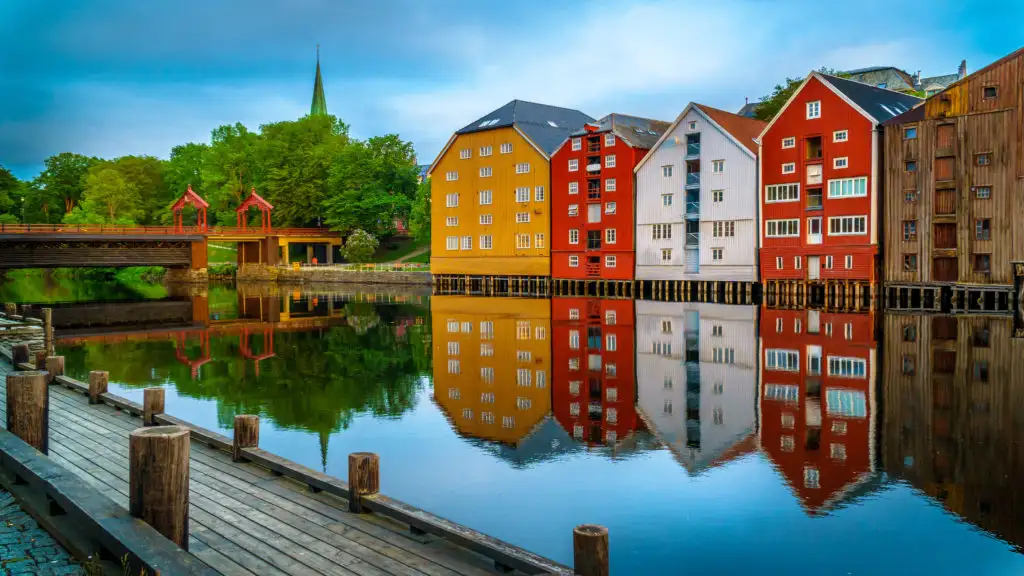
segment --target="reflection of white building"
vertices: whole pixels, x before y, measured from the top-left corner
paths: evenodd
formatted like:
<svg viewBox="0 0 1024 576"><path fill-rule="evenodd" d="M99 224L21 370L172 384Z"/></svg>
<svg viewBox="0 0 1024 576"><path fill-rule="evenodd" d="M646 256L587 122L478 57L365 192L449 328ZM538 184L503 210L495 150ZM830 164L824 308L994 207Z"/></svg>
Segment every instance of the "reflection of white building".
<svg viewBox="0 0 1024 576"><path fill-rule="evenodd" d="M636 301L638 399L638 411L649 429L672 450L688 472L695 473L753 449L757 424L757 308L752 306Z"/></svg>

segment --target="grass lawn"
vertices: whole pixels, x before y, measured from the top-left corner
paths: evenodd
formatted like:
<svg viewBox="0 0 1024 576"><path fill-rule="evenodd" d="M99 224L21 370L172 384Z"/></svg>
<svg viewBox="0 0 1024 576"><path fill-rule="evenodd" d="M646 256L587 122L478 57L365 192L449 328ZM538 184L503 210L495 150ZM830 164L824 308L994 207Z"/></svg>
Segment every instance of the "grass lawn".
<svg viewBox="0 0 1024 576"><path fill-rule="evenodd" d="M219 263L229 263L233 264L237 262L237 244L230 242L210 242L208 245L208 263L212 264Z"/></svg>
<svg viewBox="0 0 1024 576"><path fill-rule="evenodd" d="M430 250L421 254L411 258L404 261L410 263L422 263L429 264L430 260Z"/></svg>
<svg viewBox="0 0 1024 576"><path fill-rule="evenodd" d="M393 261L410 253L421 247L412 237L407 238L394 238L380 244L374 254L371 261L376 263Z"/></svg>

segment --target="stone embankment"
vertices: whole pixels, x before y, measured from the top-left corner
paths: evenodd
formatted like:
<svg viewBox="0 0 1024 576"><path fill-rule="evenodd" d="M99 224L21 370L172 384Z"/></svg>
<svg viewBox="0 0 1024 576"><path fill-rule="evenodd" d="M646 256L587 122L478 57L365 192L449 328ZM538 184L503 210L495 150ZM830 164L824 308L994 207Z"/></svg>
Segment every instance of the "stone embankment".
<svg viewBox="0 0 1024 576"><path fill-rule="evenodd" d="M284 268L255 265L245 265L238 271L237 280L242 281L273 281L292 284L323 283L349 283L370 285L377 284L412 285L431 286L433 277L429 271L411 270L407 271L387 270L354 270L346 268L326 266L316 267L303 267L297 270Z"/></svg>

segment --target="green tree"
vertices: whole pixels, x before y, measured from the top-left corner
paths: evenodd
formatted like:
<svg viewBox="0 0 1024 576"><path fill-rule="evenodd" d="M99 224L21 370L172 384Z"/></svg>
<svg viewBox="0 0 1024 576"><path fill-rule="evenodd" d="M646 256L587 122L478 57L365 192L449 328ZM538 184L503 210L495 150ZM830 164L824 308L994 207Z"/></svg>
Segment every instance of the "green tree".
<svg viewBox="0 0 1024 576"><path fill-rule="evenodd" d="M208 153L210 146L202 143L188 143L173 147L165 169L164 179L171 195L176 198L183 194L190 185L197 194L204 195L203 166L204 158Z"/></svg>
<svg viewBox="0 0 1024 576"><path fill-rule="evenodd" d="M165 162L151 156L124 156L99 166L110 166L118 171L124 180L136 189L141 206L142 213L133 218L134 222L141 224L150 224L160 222L163 215L169 212L168 205L175 199L165 181L164 175L165 169Z"/></svg>
<svg viewBox="0 0 1024 576"><path fill-rule="evenodd" d="M138 186L126 179L118 169L109 165L101 165L91 170L85 180L85 191L81 203L69 214L65 215L64 222L72 224L106 224L111 223L130 224L139 222L145 215L144 203Z"/></svg>
<svg viewBox="0 0 1024 576"><path fill-rule="evenodd" d="M64 152L50 157L45 160L45 169L37 178L40 190L46 196L39 198L41 211L47 214L61 210L61 213L70 213L80 201L84 192L84 179L89 169L98 163L98 159L68 152Z"/></svg>
<svg viewBox="0 0 1024 576"><path fill-rule="evenodd" d="M805 78L787 78L783 84L778 84L773 88L772 92L764 96L760 99L755 112L755 117L760 120L767 121L771 121L778 113L803 82ZM816 71L824 74L837 75L837 72L833 69L824 66Z"/></svg>
<svg viewBox="0 0 1024 576"><path fill-rule="evenodd" d="M254 152L260 135L249 131L241 122L234 125L224 125L212 130L211 143L203 157L201 177L206 195L205 199L210 205L211 223L216 223L233 225L235 221L235 209L255 185L256 163Z"/></svg>
<svg viewBox="0 0 1024 576"><path fill-rule="evenodd" d="M358 263L369 262L372 258L373 253L377 248L379 244L378 240L371 234L361 229L356 229L346 238L343 250L343 255L349 262Z"/></svg>
<svg viewBox="0 0 1024 576"><path fill-rule="evenodd" d="M0 215L13 213L16 207L20 202L23 186L21 182L7 169L0 165Z"/></svg>
<svg viewBox="0 0 1024 576"><path fill-rule="evenodd" d="M418 243L425 244L430 242L431 236L431 184L429 178L425 178L418 186L416 196L411 211L409 228L415 239Z"/></svg>

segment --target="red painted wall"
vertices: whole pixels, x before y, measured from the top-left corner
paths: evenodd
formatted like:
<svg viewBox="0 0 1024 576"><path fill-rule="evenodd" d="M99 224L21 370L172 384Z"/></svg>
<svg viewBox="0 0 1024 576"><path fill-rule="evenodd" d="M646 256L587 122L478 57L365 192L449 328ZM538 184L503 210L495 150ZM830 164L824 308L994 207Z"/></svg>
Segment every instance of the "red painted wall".
<svg viewBox="0 0 1024 576"><path fill-rule="evenodd" d="M587 136L582 136L581 151L572 151L571 140L564 143L551 159L552 241L551 245L552 277L564 279L585 279L628 280L633 279L635 250L634 242L635 202L633 170L646 153L645 149L634 149L617 136L615 146L604 146L604 132L594 132L600 135L600 152L587 153ZM598 154L601 158L600 184L601 196L600 200L588 201L586 158ZM602 248L598 250L586 250L586 239L588 230L602 230ZM587 223L587 204L598 201L602 206L601 223ZM597 274L587 274L587 256L599 256L600 266ZM606 228L615 228L617 237L614 246L604 242ZM569 243L569 229L580 229L580 241L576 246ZM604 157L609 154L616 155L616 167L604 168ZM605 192L605 181L608 177L616 179L616 192ZM606 269L604 255L616 255L616 267ZM603 207L608 202L616 202L616 214L606 214ZM570 158L579 160L579 171L569 172L568 166ZM569 183L573 181L579 182L579 194L569 195ZM578 215L572 218L568 215L569 204L578 204ZM579 267L569 267L569 255L579 256Z"/></svg>
<svg viewBox="0 0 1024 576"><path fill-rule="evenodd" d="M817 513L832 500L840 497L846 487L871 470L871 440L872 402L871 376L876 370L871 353L878 345L874 335L874 314L820 313L820 333L808 334L808 311L771 310L766 308L762 313L760 332L762 346L760 364L763 368L760 386L761 404L761 446L787 479L809 513ZM867 411L864 418L832 416L827 412L827 390L832 387L860 391L865 394ZM830 355L865 359L867 366L865 378L829 377L827 360ZM820 380L820 403L821 425L817 450L807 444L812 428L807 424L809 392L808 383ZM795 372L766 369L766 350L773 349L799 350L801 367ZM772 384L796 385L799 391L796 403L768 398L765 387ZM807 349L809 345L822 347L822 370L820 376L808 376ZM805 484L805 470L808 466L818 470L818 488ZM833 458L831 444L840 444L845 447L845 459ZM783 448L783 437L793 437L793 448L790 452ZM793 427L786 427L783 423L784 414L793 416ZM845 324L852 325L852 339L845 339ZM845 434L833 427L836 422L845 422ZM832 336L825 335L828 322L832 327ZM801 322L800 332L794 330L797 319ZM782 330L778 331L777 322L782 319Z"/></svg>
<svg viewBox="0 0 1024 576"><path fill-rule="evenodd" d="M583 437L579 439L591 445L605 444L608 432L615 432L616 441L626 438L641 425L634 407L636 401L634 308L632 300L611 300L591 298L552 298L552 305L552 410L558 423L573 437L576 425L583 426ZM601 415L607 414L607 408L616 408L616 423L609 422L603 417L590 417L588 408L592 402L601 405ZM588 327L601 328L601 347L597 349L588 347ZM588 358L589 354L599 354L602 359L601 371L588 371ZM580 332L579 349L570 348L570 333L573 329ZM592 398L590 392L590 382L593 378L600 384L600 396ZM615 334L617 342L616 351L607 351L607 334ZM569 358L579 358L580 370L569 370ZM616 364L616 376L609 376L604 368L610 363ZM578 394L571 394L570 385L572 381L580 381ZM615 388L617 395L614 401L607 399L607 388ZM614 323L608 323L607 313L610 309L616 313ZM572 403L579 403L579 415L573 415L571 409ZM579 310L579 320L570 320L572 309Z"/></svg>
<svg viewBox="0 0 1024 576"><path fill-rule="evenodd" d="M822 279L844 279L875 280L878 252L877 242L871 242L871 231L879 226L878 216L871 217L871 188L880 166L872 167L872 144L873 122L866 118L816 78L812 77L763 137L760 151L761 171L761 233L765 233L765 221L775 219L800 219L800 238L764 238L760 254L762 279L806 279L808 272L807 255L820 255ZM807 210L807 166L815 162L806 160L805 140L817 136L822 137L822 187L823 194L822 209ZM858 177L867 176L867 197L832 199L827 198L829 179ZM868 217L866 234L853 236L831 236L827 234L829 216L864 215ZM767 185L801 183L799 202L765 203ZM807 244L808 217L822 217L822 244ZM807 120L805 104L816 100L821 102L821 118ZM848 130L848 142L833 142L833 131ZM848 167L841 169L832 168L835 157L848 157ZM795 148L782 149L782 139L793 136L796 140ZM795 174L782 174L783 163L796 163ZM825 255L833 255L832 270L825 269ZM853 255L853 265L850 270L845 267L845 255ZM777 269L776 256L783 256L783 270ZM801 257L801 268L796 270L794 260L797 255Z"/></svg>

